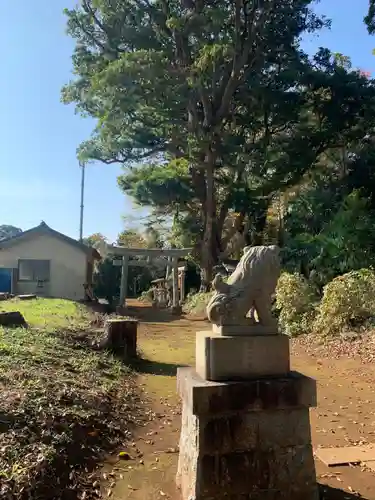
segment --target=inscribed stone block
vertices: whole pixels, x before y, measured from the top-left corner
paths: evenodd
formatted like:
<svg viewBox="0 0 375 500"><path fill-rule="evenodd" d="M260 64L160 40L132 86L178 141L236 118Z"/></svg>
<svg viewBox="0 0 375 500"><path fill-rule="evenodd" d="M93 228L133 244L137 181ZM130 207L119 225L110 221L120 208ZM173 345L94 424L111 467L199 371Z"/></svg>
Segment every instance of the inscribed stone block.
<svg viewBox="0 0 375 500"><path fill-rule="evenodd" d="M290 362L289 339L286 335L227 336L216 336L208 332L197 332L196 343L196 372L204 379L215 381L243 380L268 376L286 376L290 370Z"/></svg>

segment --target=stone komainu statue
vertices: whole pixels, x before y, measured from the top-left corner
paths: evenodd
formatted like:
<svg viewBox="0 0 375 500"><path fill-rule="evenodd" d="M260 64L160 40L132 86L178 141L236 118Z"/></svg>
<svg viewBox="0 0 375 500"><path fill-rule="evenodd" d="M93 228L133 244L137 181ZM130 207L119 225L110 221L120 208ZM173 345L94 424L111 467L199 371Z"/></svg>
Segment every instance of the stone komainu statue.
<svg viewBox="0 0 375 500"><path fill-rule="evenodd" d="M275 327L276 322L271 312L272 298L275 291L280 273L280 265L279 246L256 246L244 248L243 255L236 268L225 284L220 275L216 275L213 283L214 293L207 307L208 319L216 325L248 325L255 324L254 308L258 317L259 325ZM247 318L248 312L252 312L252 316Z"/></svg>

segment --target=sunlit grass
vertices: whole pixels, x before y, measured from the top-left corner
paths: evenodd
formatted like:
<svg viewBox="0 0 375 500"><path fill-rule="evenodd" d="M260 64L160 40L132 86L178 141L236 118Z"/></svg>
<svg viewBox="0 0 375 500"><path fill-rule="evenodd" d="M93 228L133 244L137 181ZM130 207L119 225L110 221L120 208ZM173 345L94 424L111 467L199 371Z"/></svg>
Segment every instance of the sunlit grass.
<svg viewBox="0 0 375 500"><path fill-rule="evenodd" d="M51 332L56 331L62 328L69 329L83 329L89 325L90 317L90 313L85 306L72 301L62 299L58 299L36 298L38 299L26 300L12 299L12 300L0 302L0 311L20 311L23 315L29 325L35 328L41 328L45 331Z"/></svg>
<svg viewBox="0 0 375 500"><path fill-rule="evenodd" d="M176 328L172 323L164 326L165 330L156 334L150 335L139 339L139 344L143 358L147 360L146 367L148 362L152 364L152 374L145 373L145 380L148 391L158 397L171 397L177 400L176 381L175 374L178 366L194 365L195 361L195 347L196 331L182 328Z"/></svg>

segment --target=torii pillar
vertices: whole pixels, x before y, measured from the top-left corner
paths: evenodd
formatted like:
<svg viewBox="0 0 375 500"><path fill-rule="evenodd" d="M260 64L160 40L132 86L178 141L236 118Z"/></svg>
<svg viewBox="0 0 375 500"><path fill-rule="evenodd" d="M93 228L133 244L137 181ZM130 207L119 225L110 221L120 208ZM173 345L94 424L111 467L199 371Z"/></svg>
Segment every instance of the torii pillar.
<svg viewBox="0 0 375 500"><path fill-rule="evenodd" d="M172 268L173 288L172 311L173 314L181 314L182 310L180 303L179 293L178 264L178 257L173 255L172 260Z"/></svg>

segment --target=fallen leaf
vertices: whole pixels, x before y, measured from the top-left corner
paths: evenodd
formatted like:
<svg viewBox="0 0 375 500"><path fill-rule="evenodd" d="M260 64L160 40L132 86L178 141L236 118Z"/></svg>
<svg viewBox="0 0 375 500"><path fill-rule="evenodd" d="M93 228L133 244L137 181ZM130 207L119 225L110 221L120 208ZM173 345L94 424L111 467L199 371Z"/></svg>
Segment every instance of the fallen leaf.
<svg viewBox="0 0 375 500"><path fill-rule="evenodd" d="M164 452L169 454L178 453L178 448L169 448Z"/></svg>

